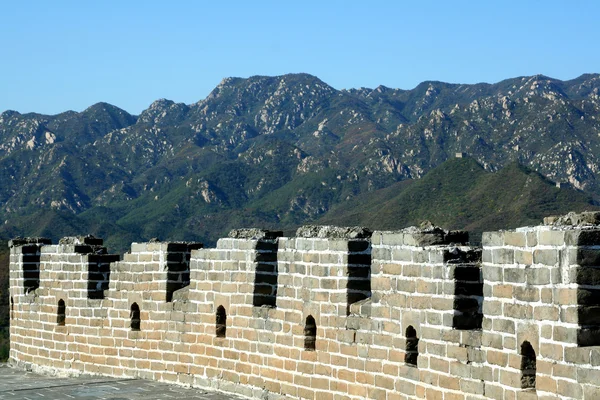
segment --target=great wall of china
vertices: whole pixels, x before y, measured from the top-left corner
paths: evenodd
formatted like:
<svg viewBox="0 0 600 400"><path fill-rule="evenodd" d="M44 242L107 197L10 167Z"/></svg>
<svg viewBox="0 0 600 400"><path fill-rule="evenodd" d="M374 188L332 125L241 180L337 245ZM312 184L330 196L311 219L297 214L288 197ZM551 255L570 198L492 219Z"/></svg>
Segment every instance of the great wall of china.
<svg viewBox="0 0 600 400"><path fill-rule="evenodd" d="M322 400L355 399L565 399L600 399L600 214L591 212L546 219L544 225L484 233L481 247L469 246L466 232L442 230L432 226L372 232L362 228L301 227L295 237L282 237L280 232L251 229L233 231L209 250L196 243L168 242L132 243L131 251L121 256L107 254L100 238L68 237L55 244L40 238L16 239L11 242L10 269L10 362L17 367L62 374L96 374L120 377L133 377L215 389L259 399L305 398Z"/></svg>

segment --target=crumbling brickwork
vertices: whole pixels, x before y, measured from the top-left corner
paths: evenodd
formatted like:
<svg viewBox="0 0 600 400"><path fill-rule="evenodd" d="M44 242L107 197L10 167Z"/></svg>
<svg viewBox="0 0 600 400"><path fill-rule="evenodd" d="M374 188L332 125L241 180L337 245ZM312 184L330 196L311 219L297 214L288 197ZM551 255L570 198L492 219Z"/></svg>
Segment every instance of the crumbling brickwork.
<svg viewBox="0 0 600 400"><path fill-rule="evenodd" d="M133 243L129 252L122 257L108 254L100 239L89 237L65 238L56 246L41 238L11 241L11 362L19 366L70 374L88 373L122 377L135 377L217 389L253 398L366 399L600 399L600 214L585 213L547 220L545 225L483 234L482 248L469 246L466 232L449 232L430 225L390 232L370 231L365 228L301 227L295 237L284 237L278 232L249 229L232 231L228 238L220 239L215 248L205 249L198 243L164 242Z"/></svg>

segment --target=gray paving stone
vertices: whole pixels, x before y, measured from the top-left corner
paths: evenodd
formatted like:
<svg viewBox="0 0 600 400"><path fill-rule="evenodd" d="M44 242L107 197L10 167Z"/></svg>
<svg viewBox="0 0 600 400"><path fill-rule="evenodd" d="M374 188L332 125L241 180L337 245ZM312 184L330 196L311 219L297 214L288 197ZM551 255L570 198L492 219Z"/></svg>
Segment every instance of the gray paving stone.
<svg viewBox="0 0 600 400"><path fill-rule="evenodd" d="M65 377L46 376L9 367L5 364L0 364L0 400L61 400L65 399L102 400L131 400L142 399L147 400L170 399L221 400L239 400L239 397L202 389L188 388L150 381L135 379L125 379L105 377Z"/></svg>

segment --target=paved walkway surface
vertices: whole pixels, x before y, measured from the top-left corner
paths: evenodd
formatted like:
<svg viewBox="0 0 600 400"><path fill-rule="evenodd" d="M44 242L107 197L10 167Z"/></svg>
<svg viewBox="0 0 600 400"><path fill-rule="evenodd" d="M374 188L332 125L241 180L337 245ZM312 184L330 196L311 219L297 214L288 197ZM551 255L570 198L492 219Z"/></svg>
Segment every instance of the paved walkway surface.
<svg viewBox="0 0 600 400"><path fill-rule="evenodd" d="M36 399L53 400L78 399L92 400L96 399L125 400L132 400L141 399L148 400L171 399L224 400L240 400L240 398L233 396L201 389L191 389L150 381L135 379L125 379L105 377L87 377L67 378L41 375L12 368L3 363L0 367L0 400L10 399L17 400L32 400Z"/></svg>

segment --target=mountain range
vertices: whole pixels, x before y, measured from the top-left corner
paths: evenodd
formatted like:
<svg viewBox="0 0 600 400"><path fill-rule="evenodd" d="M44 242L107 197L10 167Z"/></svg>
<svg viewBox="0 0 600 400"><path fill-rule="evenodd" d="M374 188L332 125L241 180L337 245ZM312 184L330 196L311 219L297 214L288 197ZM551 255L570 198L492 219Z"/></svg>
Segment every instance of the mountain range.
<svg viewBox="0 0 600 400"><path fill-rule="evenodd" d="M210 245L231 228L253 226L291 230L304 223L366 224L375 229L400 228L426 218L453 229L468 228L476 232L538 222L544 214L595 207L600 194L599 162L600 146L600 74L587 74L565 82L540 75L508 79L495 84L454 84L425 81L410 91L388 88L337 90L309 74L288 74L278 77L225 78L205 99L190 105L159 99L137 117L108 103L98 103L79 113L70 111L56 115L24 114L9 110L0 114L0 238L38 234L56 239L64 235L91 233L105 238L110 248L121 251L132 241L156 237L166 240L200 240ZM568 188L556 189L554 182L568 183ZM456 153L467 153L468 158L454 159Z"/></svg>

